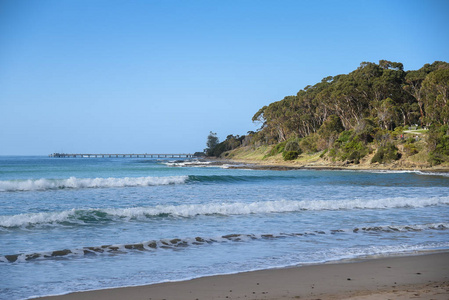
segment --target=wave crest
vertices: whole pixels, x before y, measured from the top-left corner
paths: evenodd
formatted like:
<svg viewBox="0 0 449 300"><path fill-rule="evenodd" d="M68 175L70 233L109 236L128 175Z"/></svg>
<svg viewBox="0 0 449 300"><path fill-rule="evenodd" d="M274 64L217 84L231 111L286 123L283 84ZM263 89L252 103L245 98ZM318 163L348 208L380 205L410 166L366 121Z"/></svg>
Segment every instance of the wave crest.
<svg viewBox="0 0 449 300"><path fill-rule="evenodd" d="M74 209L60 212L48 212L23 214L8 216L0 216L0 228L25 227L39 225L49 226L57 224L86 224L99 222L141 220L145 220L151 218L164 216L179 217L194 217L200 215L242 215L298 212L308 210L316 211L327 210L381 209L404 208L417 208L429 206L444 205L449 205L449 197L436 197L432 198L390 198L371 200L364 200L360 199L327 201L326 200L296 201L287 200L269 201L261 201L246 203L241 202L231 203L192 204L172 205L160 205L149 207L113 208L78 210Z"/></svg>
<svg viewBox="0 0 449 300"><path fill-rule="evenodd" d="M3 192L27 191L50 190L70 188L76 189L89 188L129 187L148 186L176 184L181 184L186 182L189 176L172 176L170 177L143 177L105 178L80 178L72 177L65 179L39 179L17 180L0 181L0 191Z"/></svg>

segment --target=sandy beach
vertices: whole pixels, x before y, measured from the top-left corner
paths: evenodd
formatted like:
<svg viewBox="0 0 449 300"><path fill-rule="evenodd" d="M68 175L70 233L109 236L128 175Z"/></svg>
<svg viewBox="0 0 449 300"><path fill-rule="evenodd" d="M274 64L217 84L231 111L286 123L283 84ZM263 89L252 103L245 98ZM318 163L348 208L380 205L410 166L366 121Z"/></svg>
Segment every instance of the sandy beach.
<svg viewBox="0 0 449 300"><path fill-rule="evenodd" d="M322 264L281 269L276 269L207 277L184 281L133 287L118 288L74 293L61 296L38 298L42 299L84 300L95 299L177 300L198 299L335 299L358 299L362 300L379 299L428 299L445 300L449 299L449 251L439 253L428 253L410 256L402 256L378 258L372 258L350 262Z"/></svg>

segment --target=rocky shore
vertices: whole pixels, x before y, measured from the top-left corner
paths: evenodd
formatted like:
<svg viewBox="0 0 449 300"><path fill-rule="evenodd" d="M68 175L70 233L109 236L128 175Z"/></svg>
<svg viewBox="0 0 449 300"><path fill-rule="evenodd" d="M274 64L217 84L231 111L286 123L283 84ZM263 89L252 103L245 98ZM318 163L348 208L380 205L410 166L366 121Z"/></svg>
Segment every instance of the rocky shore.
<svg viewBox="0 0 449 300"><path fill-rule="evenodd" d="M372 171L414 171L434 173L449 173L449 166L438 166L434 167L426 166L421 166L403 163L403 164L396 163L384 164L361 164L333 163L322 160L310 162L294 161L285 161L273 159L261 160L263 159L250 159L234 158L230 159L214 158L201 159L202 163L209 162L209 166L225 166L226 168L243 169L268 170L296 170L300 169L323 170L349 170Z"/></svg>

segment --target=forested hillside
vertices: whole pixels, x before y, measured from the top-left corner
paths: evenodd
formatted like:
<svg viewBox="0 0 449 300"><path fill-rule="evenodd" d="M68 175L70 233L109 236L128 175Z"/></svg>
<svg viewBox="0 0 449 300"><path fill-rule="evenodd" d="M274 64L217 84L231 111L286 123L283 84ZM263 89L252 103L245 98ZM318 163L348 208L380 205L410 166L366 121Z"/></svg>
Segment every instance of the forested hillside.
<svg viewBox="0 0 449 300"><path fill-rule="evenodd" d="M296 94L263 107L253 116L252 121L260 123L261 127L257 132L250 132L245 136L237 136L229 135L226 140L206 149L207 154L218 156L229 150L244 146L258 147L264 145L275 145L267 156L283 153L285 160L295 159L302 153L312 153L321 151L323 157L333 160L346 161L357 163L368 154L375 151L377 156L372 162L381 162L398 159L403 155L413 155L421 150L411 144L415 143L404 134L409 127L418 127L423 129L426 137L426 149L429 163L435 165L449 160L449 138L448 134L449 112L449 63L438 61L413 71L404 71L402 63L382 60L378 63L364 62L355 70L348 74L326 77L320 82L312 86L307 86ZM398 152L398 143L408 144Z"/></svg>

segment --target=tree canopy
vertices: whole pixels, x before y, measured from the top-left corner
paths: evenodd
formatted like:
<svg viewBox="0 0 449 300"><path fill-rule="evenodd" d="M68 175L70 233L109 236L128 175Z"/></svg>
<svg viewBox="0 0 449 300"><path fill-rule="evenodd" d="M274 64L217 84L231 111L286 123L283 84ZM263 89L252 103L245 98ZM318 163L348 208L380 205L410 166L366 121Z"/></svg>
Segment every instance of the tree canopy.
<svg viewBox="0 0 449 300"><path fill-rule="evenodd" d="M329 158L357 162L375 149L368 144L375 142L377 151L374 161L381 162L399 158L400 154L390 138L398 134L398 128L420 125L430 129L428 145L431 164L449 160L449 129L449 63L438 61L431 64L426 64L418 70L405 71L402 63L385 60L380 60L378 64L370 62L362 62L358 68L350 73L333 76L327 76L313 86L309 85L302 89L295 95L291 95L261 108L254 114L252 121L261 125L257 132L248 132L248 136L237 136L229 135L225 141L218 143L208 151L207 155L218 156L227 151L250 144L254 146L267 145L276 145L268 155L273 155L283 152L287 144L301 146L296 150L284 151L291 152L286 159L295 159L302 151L310 153L325 150ZM416 147L408 142L402 149L409 154L416 153Z"/></svg>
<svg viewBox="0 0 449 300"><path fill-rule="evenodd" d="M381 128L392 130L396 127L417 124L429 126L436 123L443 124L449 124L449 107L448 103L449 83L449 63L436 61L432 64L427 64L417 71L404 71L402 63L381 60L378 64L370 62L362 62L357 69L348 74L326 77L320 82L312 86L307 86L294 96L288 96L281 100L261 108L253 117L252 121L261 123L260 129L267 140L275 143L284 141L292 137L305 137L318 131L328 118L333 115L339 118L344 129L351 130L358 126L363 119L370 118Z"/></svg>

